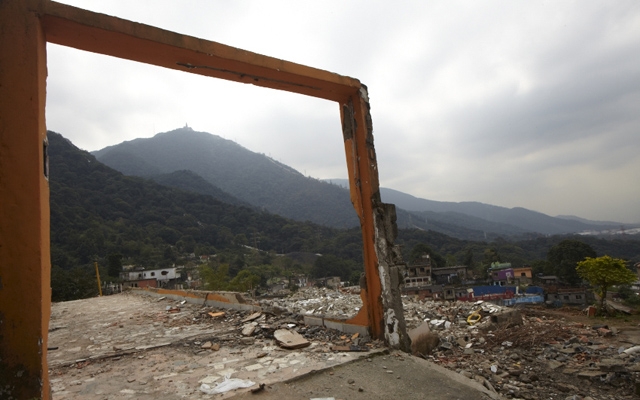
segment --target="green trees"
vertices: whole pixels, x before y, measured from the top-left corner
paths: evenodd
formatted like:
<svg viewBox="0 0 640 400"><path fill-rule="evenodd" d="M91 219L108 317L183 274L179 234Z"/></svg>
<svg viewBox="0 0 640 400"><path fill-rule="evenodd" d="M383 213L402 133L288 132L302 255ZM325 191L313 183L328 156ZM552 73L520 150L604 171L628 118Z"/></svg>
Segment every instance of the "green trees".
<svg viewBox="0 0 640 400"><path fill-rule="evenodd" d="M78 149L58 134L49 132L51 233L51 264L59 268L52 268L52 286L55 298L69 300L85 296L84 286L96 293L92 263L96 260L105 267L104 279L108 276L117 277L123 263L149 268L156 268L190 263L189 252L197 256L217 254L216 263L227 264L229 270L219 277L228 284L243 270L248 270L266 286L268 278L312 273L318 277L338 275L356 285L363 270L362 234L359 228L341 230L286 219L258 210L220 202L211 197L168 188L143 179L123 175L98 162L89 154ZM551 246L560 240L556 237L539 237L532 240L513 242L498 240L488 243L456 239L437 232L414 229L406 229L399 232L398 242L407 262L426 253L430 254L434 268L461 262L475 269L476 276L486 273L486 264L501 259L517 266L544 258ZM577 237L601 253L640 262L640 241L629 237L622 240L609 240ZM538 271L554 275L557 263L540 264ZM575 264L586 256L594 257L596 253L586 252L565 267L575 275ZM287 254L296 262L280 265L281 254ZM261 251L255 253L240 245L245 243L255 247L257 242ZM314 269L315 254L323 254ZM246 277L241 276L237 281L244 281Z"/></svg>
<svg viewBox="0 0 640 400"><path fill-rule="evenodd" d="M412 263L419 262L424 254L428 254L430 258L432 267L436 268L439 267L445 267L447 264L447 260L438 253L430 248L428 245L423 243L419 243L414 246L409 256L408 262Z"/></svg>
<svg viewBox="0 0 640 400"><path fill-rule="evenodd" d="M227 290L232 291L239 291L244 292L256 288L261 282L261 277L246 269L241 271L231 280L229 276L229 264L212 265L201 265L199 271L205 290L223 291Z"/></svg>
<svg viewBox="0 0 640 400"><path fill-rule="evenodd" d="M339 276L342 281L349 281L356 278L359 280L360 273L364 271L363 266L362 265L351 260L341 258L331 255L324 255L317 258L310 273L315 277L319 278L335 276ZM357 282L351 282L353 285L359 283Z"/></svg>
<svg viewBox="0 0 640 400"><path fill-rule="evenodd" d="M496 247L489 247L484 250L483 255L483 264L487 269L492 263L497 262L502 262L502 260Z"/></svg>
<svg viewBox="0 0 640 400"><path fill-rule="evenodd" d="M260 282L261 278L247 270L241 270L229 283L229 289L235 291L239 291L243 292L257 288L256 287Z"/></svg>
<svg viewBox="0 0 640 400"><path fill-rule="evenodd" d="M595 258L587 257L584 261L578 262L576 270L578 275L589 282L598 289L598 294L601 298L600 309L603 310L604 303L606 298L608 289L614 285L629 284L634 282L637 278L636 274L626 268L625 261L621 259L616 259L609 256Z"/></svg>
<svg viewBox="0 0 640 400"><path fill-rule="evenodd" d="M464 252L464 256L462 264L472 269L475 267L474 257L473 252L471 249L467 249L465 253Z"/></svg>
<svg viewBox="0 0 640 400"><path fill-rule="evenodd" d="M578 285L580 282L580 277L576 269L578 263L588 257L594 258L598 255L592 247L585 243L577 240L568 239L562 241L550 249L547 255L547 260L551 268L555 271L555 275L565 282L571 285Z"/></svg>
<svg viewBox="0 0 640 400"><path fill-rule="evenodd" d="M122 270L122 258L123 258L122 254L117 253L108 254L107 261L108 264L107 269L109 277L118 278L119 274Z"/></svg>
<svg viewBox="0 0 640 400"><path fill-rule="evenodd" d="M229 264L211 265L205 265L207 264L199 266L199 271L203 284L205 290L221 291L228 290L230 278L229 275Z"/></svg>
<svg viewBox="0 0 640 400"><path fill-rule="evenodd" d="M98 288L95 273L92 267L76 267L66 270L53 264L51 272L52 301L56 302L74 300L98 296Z"/></svg>

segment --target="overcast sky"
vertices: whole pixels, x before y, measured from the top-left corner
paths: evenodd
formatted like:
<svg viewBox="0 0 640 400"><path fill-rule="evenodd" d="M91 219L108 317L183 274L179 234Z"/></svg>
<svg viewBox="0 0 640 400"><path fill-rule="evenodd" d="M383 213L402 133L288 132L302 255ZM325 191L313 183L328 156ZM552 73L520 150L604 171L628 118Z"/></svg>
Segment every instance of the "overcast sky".
<svg viewBox="0 0 640 400"><path fill-rule="evenodd" d="M590 219L640 223L640 1L385 1L121 1L63 0L65 3L357 78L369 87L381 185L428 199L442 201L477 201L507 207L523 207L552 215L575 215ZM253 151L263 153L315 178L347 178L338 106L332 102L135 63L48 44L47 125L83 149L92 150L184 126L228 138Z"/></svg>

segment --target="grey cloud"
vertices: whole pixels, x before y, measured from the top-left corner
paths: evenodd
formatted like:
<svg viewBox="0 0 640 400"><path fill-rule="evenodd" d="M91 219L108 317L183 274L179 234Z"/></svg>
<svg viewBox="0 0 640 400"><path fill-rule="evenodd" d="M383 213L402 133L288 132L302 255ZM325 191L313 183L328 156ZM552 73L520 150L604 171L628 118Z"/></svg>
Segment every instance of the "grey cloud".
<svg viewBox="0 0 640 400"><path fill-rule="evenodd" d="M588 218L640 220L640 188L637 184L640 114L640 4L635 1L603 2L430 2L384 3L327 1L304 4L289 1L231 3L187 1L176 7L174 2L154 2L152 14L147 3L127 4L83 1L77 5L104 12L358 78L369 86L381 181L383 185L435 200L461 201L476 200L504 206L523 206L551 214L576 214ZM338 108L334 104L324 105L261 89L189 77L179 73L118 63L51 50L47 123L84 148L93 149L188 124L196 129L218 134L317 177L346 176L344 152L340 138ZM620 193L614 200L606 190Z"/></svg>

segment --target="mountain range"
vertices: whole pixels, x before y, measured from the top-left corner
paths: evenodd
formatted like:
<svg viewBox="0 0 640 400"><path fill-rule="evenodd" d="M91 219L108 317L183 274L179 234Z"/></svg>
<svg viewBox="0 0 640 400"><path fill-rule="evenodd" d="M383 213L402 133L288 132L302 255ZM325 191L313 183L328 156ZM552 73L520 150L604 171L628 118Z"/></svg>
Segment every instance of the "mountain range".
<svg viewBox="0 0 640 400"><path fill-rule="evenodd" d="M91 153L101 162L127 175L150 178L162 184L211 196L226 203L248 206L300 221L309 221L330 227L349 228L359 226L346 187L347 181L343 179L319 180L305 176L294 169L263 154L253 152L234 142L212 134L185 127L146 138L124 142ZM384 202L396 204L398 211L398 228L414 228L439 232L462 239L485 240L500 237L520 238L535 235L567 234L620 228L621 223L592 221L572 217L555 217L523 208L507 208L475 202L441 202L419 198L393 189L381 188L381 197Z"/></svg>
<svg viewBox="0 0 640 400"><path fill-rule="evenodd" d="M57 133L48 132L49 141L51 238L52 296L55 302L96 295L93 267L96 260L101 266L101 275L115 277L118 270L117 259L124 264L148 268L160 268L178 263L188 265L196 255L215 255L215 261L229 266L229 279L246 269L266 280L275 270L275 263L285 263L288 258L296 271L303 270L316 276L340 275L342 279L357 282L362 271L362 236L359 228L339 229L306 222L299 222L266 212L223 191L188 169L154 175L155 181L135 176L127 176L103 164L89 153L81 150ZM433 262L441 266L451 263L462 263L481 272L494 255L515 265L541 265L550 248L567 239L577 239L593 247L598 254L607 254L636 262L640 260L640 241L629 237L625 240L614 240L591 237L561 236L536 237L522 240L465 240L432 230L414 229L399 229L397 242L406 260L411 260L417 250L431 249ZM421 217L399 208L398 217L413 223L427 223L441 231L470 236L477 235L477 230L437 220L429 215ZM458 214L465 225L483 224L482 220ZM335 184L323 183L322 187L329 186L347 192ZM457 222L449 213L432 213L442 214ZM311 260L323 260L319 265Z"/></svg>
<svg viewBox="0 0 640 400"><path fill-rule="evenodd" d="M180 253L214 254L228 248L257 243L261 250L284 253L295 252L325 253L357 260L361 258L361 243L357 243L359 236L357 229L340 231L334 228L294 221L250 207L219 201L211 195L171 188L148 179L126 176L99 162L90 154L81 150L57 133L48 131L51 176L50 189L52 264L67 269L92 262L96 257L103 258L110 254L119 254L132 263L141 266L159 266L170 265ZM206 191L211 189L196 178L184 181L200 183ZM180 172L172 177L193 177L192 173Z"/></svg>
<svg viewBox="0 0 640 400"><path fill-rule="evenodd" d="M179 171L188 170L230 195L259 209L300 221L309 221L333 227L346 228L358 226L358 222L347 192L341 187L307 177L290 167L262 154L252 152L232 141L204 132L197 132L187 127L160 134L148 139L135 139L91 153L101 162L127 175L156 179L158 175L170 174ZM201 185L197 184L191 189L199 192Z"/></svg>
<svg viewBox="0 0 640 400"><path fill-rule="evenodd" d="M423 218L427 220L445 222L493 233L498 233L509 236L530 233L555 234L580 233L613 229L620 229L622 223L609 221L594 221L573 216L562 216L552 217L545 214L520 207L510 208L502 207L476 202L444 202L422 199L400 191L382 187L380 191L382 200ZM348 188L348 179L327 179L326 181ZM636 227L633 223L630 227Z"/></svg>

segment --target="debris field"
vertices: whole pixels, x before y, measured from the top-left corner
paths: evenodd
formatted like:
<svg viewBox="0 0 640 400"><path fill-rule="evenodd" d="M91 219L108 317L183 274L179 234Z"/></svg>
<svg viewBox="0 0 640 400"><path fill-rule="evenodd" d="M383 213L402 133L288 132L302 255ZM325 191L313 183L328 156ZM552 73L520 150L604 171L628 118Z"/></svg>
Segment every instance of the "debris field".
<svg viewBox="0 0 640 400"><path fill-rule="evenodd" d="M574 311L564 316L548 316L544 307L535 306L513 309L486 302L437 301L427 300L417 301L410 297L402 297L408 330L427 324L430 338L420 355L480 383L507 398L522 399L636 399L636 382L640 377L640 328L628 326L621 331L597 319L590 319L588 324L569 320ZM359 295L321 288L309 288L284 299L264 301L264 305L280 307L295 313L347 318L355 315L362 304Z"/></svg>
<svg viewBox="0 0 640 400"><path fill-rule="evenodd" d="M346 319L355 315L362 304L358 293L316 288L302 289L287 298L260 300L261 312L252 312L216 309L163 298L157 299L131 293L53 304L48 356L53 394L55 399L155 398L160 394L165 398L210 398L213 392L224 397L232 396L239 385L251 383L253 389L340 364L384 349L382 343L358 334L347 334L320 326L305 326L302 317L309 315ZM476 381L505 398L524 399L634 399L640 372L640 332L636 326L628 325L621 329L597 319L577 322L568 314L549 313L542 307L506 308L485 302L416 301L406 296L403 300L408 329L428 333L419 340L418 356Z"/></svg>

